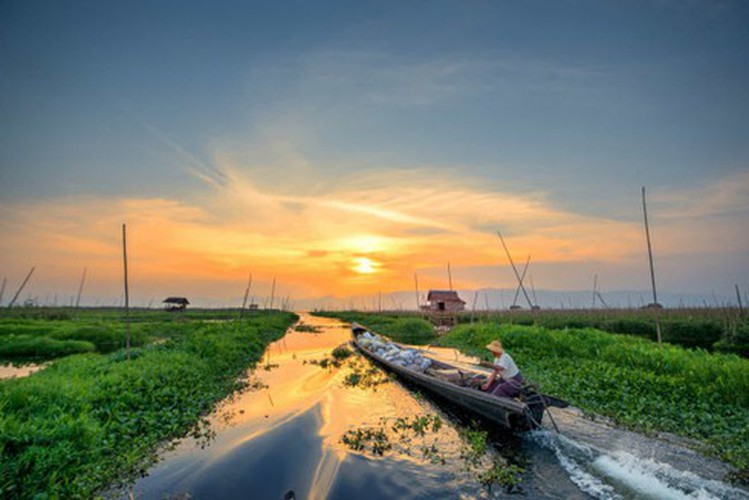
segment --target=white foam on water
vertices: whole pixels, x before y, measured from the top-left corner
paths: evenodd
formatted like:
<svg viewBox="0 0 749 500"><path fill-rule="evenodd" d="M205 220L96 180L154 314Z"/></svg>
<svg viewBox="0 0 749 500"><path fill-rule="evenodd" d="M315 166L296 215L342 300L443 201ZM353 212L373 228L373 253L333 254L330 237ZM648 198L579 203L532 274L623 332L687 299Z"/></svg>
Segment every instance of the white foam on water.
<svg viewBox="0 0 749 500"><path fill-rule="evenodd" d="M736 489L718 481L707 480L689 472L676 469L670 465L638 457L626 452L620 451L610 454L602 454L593 461L592 466L602 474L612 479L641 497L663 499L691 499L700 500L723 499L745 499L749 497L744 491Z"/></svg>
<svg viewBox="0 0 749 500"><path fill-rule="evenodd" d="M543 446L553 451L560 464L569 475L570 479L581 491L596 498L604 500L617 500L622 498L612 487L588 471L586 466L594 459L595 455L592 449L558 434L552 434L547 431L535 431L530 434L533 439Z"/></svg>
<svg viewBox="0 0 749 500"><path fill-rule="evenodd" d="M719 481L705 479L694 473L677 469L667 464L644 458L622 451L609 452L596 449L561 435L543 431L536 431L530 435L539 444L553 451L560 464L568 473L571 481L585 493L600 499L645 498L651 499L738 500L749 500L749 495L746 491L732 487Z"/></svg>

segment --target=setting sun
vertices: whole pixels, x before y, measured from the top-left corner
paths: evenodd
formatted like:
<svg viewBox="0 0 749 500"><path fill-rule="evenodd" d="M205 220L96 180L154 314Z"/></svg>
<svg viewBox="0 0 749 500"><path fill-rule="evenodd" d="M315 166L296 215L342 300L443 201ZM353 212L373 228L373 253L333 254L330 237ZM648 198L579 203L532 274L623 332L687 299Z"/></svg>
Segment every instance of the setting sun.
<svg viewBox="0 0 749 500"><path fill-rule="evenodd" d="M377 272L377 269L380 265L367 257L357 257L353 259L355 264L352 268L352 270L358 273L363 274L371 274Z"/></svg>

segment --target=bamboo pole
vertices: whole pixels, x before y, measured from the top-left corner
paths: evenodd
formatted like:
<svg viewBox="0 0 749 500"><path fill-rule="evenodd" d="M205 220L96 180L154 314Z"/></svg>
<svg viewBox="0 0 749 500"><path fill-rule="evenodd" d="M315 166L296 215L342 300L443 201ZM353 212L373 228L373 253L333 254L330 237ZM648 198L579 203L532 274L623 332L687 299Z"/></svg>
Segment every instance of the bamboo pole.
<svg viewBox="0 0 749 500"><path fill-rule="evenodd" d="M273 306L275 291L276 283L276 279L274 276L272 283L272 288L271 292L269 309L273 310Z"/></svg>
<svg viewBox="0 0 749 500"><path fill-rule="evenodd" d="M480 292L476 291L472 302L471 315L471 323L475 322L474 321L474 317L476 309L476 305L479 293Z"/></svg>
<svg viewBox="0 0 749 500"><path fill-rule="evenodd" d="M29 280L35 269L35 267L32 267L19 288L10 302L7 307L10 308L15 304L15 302L25 286Z"/></svg>
<svg viewBox="0 0 749 500"><path fill-rule="evenodd" d="M595 274L594 277L593 283L592 304L591 309L595 309L596 298L597 290L597 274Z"/></svg>
<svg viewBox="0 0 749 500"><path fill-rule="evenodd" d="M530 257L530 255L528 255L522 274L520 280L521 282L524 281L529 265ZM521 285L520 283L516 289L512 305L513 307L517 305L517 300L519 296Z"/></svg>
<svg viewBox="0 0 749 500"><path fill-rule="evenodd" d="M530 284L533 297L533 301L534 303L533 307L537 308L539 307L534 284L532 274L529 277Z"/></svg>
<svg viewBox="0 0 749 500"><path fill-rule="evenodd" d="M655 278L651 242L648 222L646 200L646 191L645 186L642 186L642 196L644 220L647 244L651 279L653 294L653 305L656 309L656 326L657 340L660 345L661 341L661 330L659 316L657 310L659 306L657 299L656 283Z"/></svg>
<svg viewBox="0 0 749 500"><path fill-rule="evenodd" d="M737 299L739 309L739 313L743 316L743 306L741 296L739 289L739 285L735 283L735 288ZM0 299L2 295L0 291Z"/></svg>
<svg viewBox="0 0 749 500"><path fill-rule="evenodd" d="M450 263L448 261L447 266L448 275L449 283L449 290L451 291L453 290L453 286L452 279Z"/></svg>
<svg viewBox="0 0 749 500"><path fill-rule="evenodd" d="M507 255L509 261L517 279L518 279L519 285L527 301L530 308L532 309L533 305L522 283L523 283L508 249L499 229L497 233L501 241L503 247Z"/></svg>
<svg viewBox="0 0 749 500"><path fill-rule="evenodd" d="M122 223L123 263L124 274L125 310L126 334L126 359L130 360L130 328L129 305L129 294L128 275L127 254L126 231L126 224Z"/></svg>
<svg viewBox="0 0 749 500"><path fill-rule="evenodd" d="M245 310L248 297L252 283L252 273L249 273L248 279L248 283L245 292L242 307L240 311L240 318L241 320L244 310Z"/></svg>
<svg viewBox="0 0 749 500"><path fill-rule="evenodd" d="M77 309L79 306L83 288L85 281L87 272L87 268L84 268L83 273L78 291L75 307Z"/></svg>
<svg viewBox="0 0 749 500"><path fill-rule="evenodd" d="M7 278L3 278L2 286L0 289L0 305L2 302L2 300L6 286L7 280Z"/></svg>
<svg viewBox="0 0 749 500"><path fill-rule="evenodd" d="M658 302L657 299L656 284L654 270L651 241L650 236L647 212L646 199L646 190L645 186L642 186L642 197L644 220L648 252L650 270L653 296L653 303L657 306Z"/></svg>
<svg viewBox="0 0 749 500"><path fill-rule="evenodd" d="M420 300L418 282L418 276L415 272L414 275L415 289L416 307L417 311L421 311L420 304Z"/></svg>

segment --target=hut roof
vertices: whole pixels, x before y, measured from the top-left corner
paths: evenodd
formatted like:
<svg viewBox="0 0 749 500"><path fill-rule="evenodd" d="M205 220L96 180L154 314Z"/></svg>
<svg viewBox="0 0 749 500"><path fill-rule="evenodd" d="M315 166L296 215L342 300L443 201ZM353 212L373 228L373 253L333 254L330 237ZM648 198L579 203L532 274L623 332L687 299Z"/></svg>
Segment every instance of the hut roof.
<svg viewBox="0 0 749 500"><path fill-rule="evenodd" d="M176 304L184 305L188 305L189 303L188 299L184 297L167 297L163 302L163 303Z"/></svg>
<svg viewBox="0 0 749 500"><path fill-rule="evenodd" d="M428 292L427 301L450 302L459 302L465 304L465 302L458 295L456 291L442 290L431 290Z"/></svg>

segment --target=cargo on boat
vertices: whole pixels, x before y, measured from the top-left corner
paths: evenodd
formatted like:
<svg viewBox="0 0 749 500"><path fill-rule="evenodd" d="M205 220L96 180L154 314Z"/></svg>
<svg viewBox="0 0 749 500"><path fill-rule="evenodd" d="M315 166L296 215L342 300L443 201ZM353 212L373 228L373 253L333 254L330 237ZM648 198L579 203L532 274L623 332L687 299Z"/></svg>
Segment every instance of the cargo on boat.
<svg viewBox="0 0 749 500"><path fill-rule="evenodd" d="M545 406L566 406L565 402L539 393L532 384L525 384L518 398L499 397L482 391L480 387L486 380L486 375L454 366L423 355L419 350L408 348L371 331L359 324L353 323L352 328L353 343L360 352L404 380L448 400L469 413L474 414L513 430L531 430L540 426L543 417Z"/></svg>

